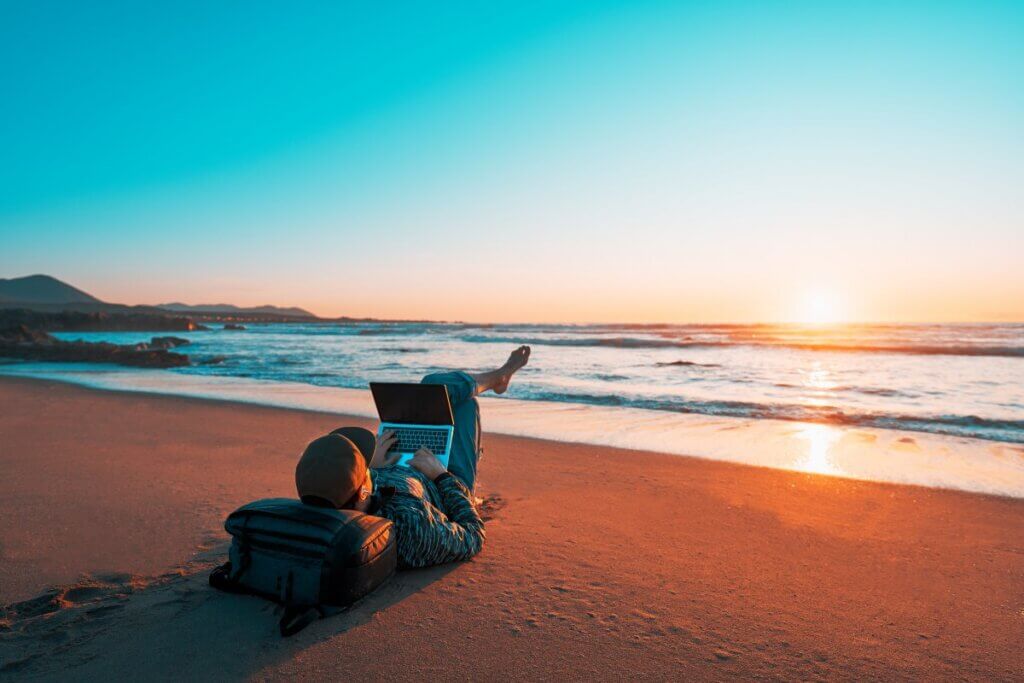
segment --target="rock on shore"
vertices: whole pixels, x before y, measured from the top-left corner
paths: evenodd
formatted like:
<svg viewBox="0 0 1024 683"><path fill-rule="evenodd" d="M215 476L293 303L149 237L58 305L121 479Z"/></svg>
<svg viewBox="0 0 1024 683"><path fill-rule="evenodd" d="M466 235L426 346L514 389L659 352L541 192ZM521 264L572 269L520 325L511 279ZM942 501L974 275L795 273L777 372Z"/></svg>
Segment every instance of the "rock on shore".
<svg viewBox="0 0 1024 683"><path fill-rule="evenodd" d="M151 342L133 345L118 345L104 342L62 341L45 332L19 324L0 330L0 357L32 361L85 362L108 363L137 367L166 368L190 365L186 355L171 352L166 349L189 342L183 339L172 337L154 337Z"/></svg>
<svg viewBox="0 0 1024 683"><path fill-rule="evenodd" d="M167 349L174 348L178 346L186 345L190 343L188 339L170 336L162 336L158 337L153 337L148 344L148 347L154 349Z"/></svg>

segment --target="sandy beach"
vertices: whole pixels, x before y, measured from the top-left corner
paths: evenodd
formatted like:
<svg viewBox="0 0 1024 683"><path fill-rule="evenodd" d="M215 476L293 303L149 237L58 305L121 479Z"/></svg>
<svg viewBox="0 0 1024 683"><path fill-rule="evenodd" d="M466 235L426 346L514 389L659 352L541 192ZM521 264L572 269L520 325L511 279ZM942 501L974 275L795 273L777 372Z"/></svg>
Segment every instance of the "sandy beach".
<svg viewBox="0 0 1024 683"><path fill-rule="evenodd" d="M366 419L201 400L96 391L52 382L0 378L0 572L0 677L72 679L306 679L331 677L469 680L565 678L574 680L776 678L811 680L916 679L1012 680L1024 676L1024 500L834 478L660 454L487 435L479 489L488 521L488 546L473 562L401 574L349 611L314 624L293 639L279 638L272 603L211 591L205 577L226 551L225 515L254 498L293 495L293 466L306 441L342 423L369 424Z"/></svg>

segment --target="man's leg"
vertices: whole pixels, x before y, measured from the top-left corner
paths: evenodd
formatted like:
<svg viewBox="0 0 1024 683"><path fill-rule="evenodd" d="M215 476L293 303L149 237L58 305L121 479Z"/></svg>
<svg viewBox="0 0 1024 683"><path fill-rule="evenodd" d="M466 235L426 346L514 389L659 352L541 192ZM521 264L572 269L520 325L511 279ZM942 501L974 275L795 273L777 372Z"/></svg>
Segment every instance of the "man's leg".
<svg viewBox="0 0 1024 683"><path fill-rule="evenodd" d="M480 456L481 440L479 405L475 397L477 390L477 383L474 377L465 372L455 371L429 374L420 381L425 384L442 384L446 386L451 403L454 421L454 431L448 466L448 470L457 477L472 491L475 485L478 461Z"/></svg>
<svg viewBox="0 0 1024 683"><path fill-rule="evenodd" d="M451 402L455 425L448 467L449 471L460 478L470 490L474 489L479 459L481 455L481 433L479 405L474 396L489 390L502 394L506 391L512 376L529 361L530 346L521 346L514 351L504 365L494 370L473 374L461 371L436 373L425 376L420 383L445 384Z"/></svg>
<svg viewBox="0 0 1024 683"><path fill-rule="evenodd" d="M469 375L476 381L476 393L480 394L492 389L497 394L505 393L512 376L528 363L531 350L529 346L523 345L512 352L504 365L493 370L477 373Z"/></svg>

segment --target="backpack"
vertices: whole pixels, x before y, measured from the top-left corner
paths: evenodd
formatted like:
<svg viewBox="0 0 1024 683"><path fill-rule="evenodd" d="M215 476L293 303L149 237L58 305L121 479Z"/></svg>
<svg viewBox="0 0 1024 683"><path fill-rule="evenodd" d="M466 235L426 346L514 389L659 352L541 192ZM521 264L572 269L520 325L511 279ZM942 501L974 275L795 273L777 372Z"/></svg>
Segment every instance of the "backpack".
<svg viewBox="0 0 1024 683"><path fill-rule="evenodd" d="M254 501L231 513L225 521L225 528L232 538L228 562L212 571L209 580L211 586L228 592L255 594L282 604L285 608L279 624L281 636L290 636L325 614L325 607L346 607L374 590L395 572L397 564L397 548L393 525L389 520L356 511L314 507L292 499L277 498Z"/></svg>

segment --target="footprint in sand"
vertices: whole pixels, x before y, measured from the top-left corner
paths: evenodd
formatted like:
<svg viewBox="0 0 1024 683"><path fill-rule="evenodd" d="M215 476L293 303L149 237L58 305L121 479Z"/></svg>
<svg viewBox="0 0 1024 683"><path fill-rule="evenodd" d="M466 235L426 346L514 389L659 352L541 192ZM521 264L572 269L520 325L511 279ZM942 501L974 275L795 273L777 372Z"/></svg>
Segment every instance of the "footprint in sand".
<svg viewBox="0 0 1024 683"><path fill-rule="evenodd" d="M505 499L499 494L491 494L478 500L477 507L481 517L485 522L496 518L497 514L507 503Z"/></svg>
<svg viewBox="0 0 1024 683"><path fill-rule="evenodd" d="M2 611L9 628L19 621L51 613L63 608L58 598L60 590L51 590L34 598L5 606Z"/></svg>
<svg viewBox="0 0 1024 683"><path fill-rule="evenodd" d="M900 450L911 451L919 451L920 449L915 439L911 437L903 437L898 439L895 444L895 447Z"/></svg>
<svg viewBox="0 0 1024 683"><path fill-rule="evenodd" d="M49 590L34 598L4 606L2 610L8 630L13 630L24 624L28 624L40 617L78 608L89 608L83 613L92 616L102 614L122 606L116 603L124 600L132 591L133 576L127 575L106 575L115 576L120 580L107 581L100 577L85 577L78 582L69 586Z"/></svg>
<svg viewBox="0 0 1024 683"><path fill-rule="evenodd" d="M66 590L61 597L62 601L73 603L91 602L97 600L110 592L110 585L88 585L75 587Z"/></svg>
<svg viewBox="0 0 1024 683"><path fill-rule="evenodd" d="M125 605L121 604L110 604L106 605L103 605L89 609L85 613L90 617L103 617L120 611L124 609Z"/></svg>
<svg viewBox="0 0 1024 683"><path fill-rule="evenodd" d="M203 579L211 566L207 564L189 564L176 571L150 577L119 573L84 576L73 584L52 589L28 600L0 606L0 678L7 674L24 673L38 669L37 673L52 673L58 659L54 655L78 648L109 628L112 616L122 620L133 609L136 614L150 613L153 606L171 606L184 610L207 594L199 592L185 584L206 585Z"/></svg>

